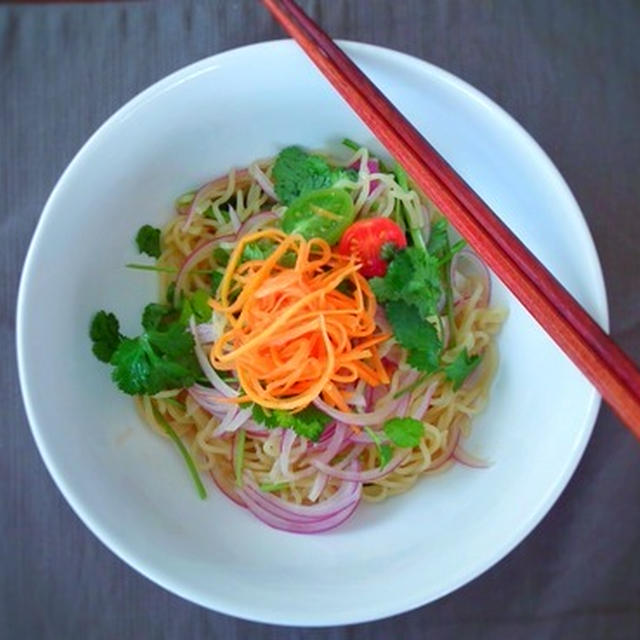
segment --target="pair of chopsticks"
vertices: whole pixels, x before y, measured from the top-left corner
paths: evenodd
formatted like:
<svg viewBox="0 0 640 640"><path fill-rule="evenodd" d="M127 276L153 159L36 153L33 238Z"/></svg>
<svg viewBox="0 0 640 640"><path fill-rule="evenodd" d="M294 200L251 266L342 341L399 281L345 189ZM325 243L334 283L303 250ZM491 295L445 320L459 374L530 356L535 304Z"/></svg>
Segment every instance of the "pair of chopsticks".
<svg viewBox="0 0 640 640"><path fill-rule="evenodd" d="M469 186L315 22L309 18L293 0L262 0L287 33L293 37L334 87L411 177L415 183L434 203L487 264L597 389L623 422L640 440L640 372L632 362L553 276L517 238Z"/></svg>

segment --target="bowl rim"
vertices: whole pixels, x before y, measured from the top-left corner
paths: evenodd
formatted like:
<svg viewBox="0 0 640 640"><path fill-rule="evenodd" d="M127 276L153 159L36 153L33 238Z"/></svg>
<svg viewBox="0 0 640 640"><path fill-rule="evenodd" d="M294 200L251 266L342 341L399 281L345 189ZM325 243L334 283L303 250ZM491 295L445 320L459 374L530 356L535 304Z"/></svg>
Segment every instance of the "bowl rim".
<svg viewBox="0 0 640 640"><path fill-rule="evenodd" d="M593 387L584 408L584 421L563 474L552 490L502 547L497 548L463 577L444 585L435 596L422 597L409 594L384 606L376 603L352 616L295 616L288 612L253 610L239 603L229 607L229 601L217 602L203 598L188 585L173 579L163 571L141 559L113 539L111 534L93 514L91 506L83 503L65 477L57 462L47 449L42 436L42 426L36 419L33 399L28 386L24 347L25 342L24 317L30 277L44 222L52 213L56 200L64 182L80 162L85 152L122 120L129 118L134 112L176 85L190 80L231 59L240 52L284 49L295 45L293 40L284 38L249 44L222 51L180 68L150 85L129 100L104 121L82 145L59 177L45 204L32 236L21 273L16 309L16 342L18 373L23 401L31 431L40 455L54 482L74 512L93 534L111 551L129 566L159 586L191 602L212 610L252 621L273 624L313 627L362 623L404 613L437 600L474 580L506 556L523 541L548 513L566 487L583 455L594 427L602 399ZM488 111L528 145L537 160L555 181L554 188L562 190L573 210L569 212L580 226L587 254L583 256L596 276L591 284L596 307L595 313L605 331L609 331L609 313L603 272L592 236L580 207L560 172L534 138L506 111L482 92L454 74L420 58L386 47L350 40L337 40L348 54L374 54L379 59L430 75L462 92L479 107Z"/></svg>

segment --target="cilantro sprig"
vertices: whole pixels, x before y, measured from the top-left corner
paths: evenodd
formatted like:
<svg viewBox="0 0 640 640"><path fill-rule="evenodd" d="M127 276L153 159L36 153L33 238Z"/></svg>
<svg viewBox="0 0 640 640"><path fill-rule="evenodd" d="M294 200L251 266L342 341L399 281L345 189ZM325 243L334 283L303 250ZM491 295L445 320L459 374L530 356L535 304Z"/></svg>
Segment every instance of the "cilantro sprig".
<svg viewBox="0 0 640 640"><path fill-rule="evenodd" d="M92 348L93 353L100 361L108 363L123 339L119 329L119 322L114 314L100 311L93 318L90 328L90 337L93 343Z"/></svg>
<svg viewBox="0 0 640 640"><path fill-rule="evenodd" d="M411 366L419 370L430 373L438 369L442 347L442 343L437 330L427 318L433 316L437 316L439 302L442 295L442 287L437 259L418 247L410 247L396 252L392 257L384 277L372 278L369 283L378 301L384 304L387 317L391 325L396 339L408 352L408 361Z"/></svg>
<svg viewBox="0 0 640 640"><path fill-rule="evenodd" d="M365 427L364 429L374 443L378 453L380 468L383 469L393 456L393 448L389 445L382 442L378 434L369 427Z"/></svg>
<svg viewBox="0 0 640 640"><path fill-rule="evenodd" d="M194 353L194 339L186 329L187 321L179 311L167 305L152 303L145 307L141 321L144 330L142 334L134 338L124 337L119 331L119 324L114 314L100 311L93 318L89 333L93 343L92 349L97 358L113 365L112 379L123 392L132 395L153 395L164 390L191 386L202 373Z"/></svg>
<svg viewBox="0 0 640 640"><path fill-rule="evenodd" d="M318 440L327 426L331 421L330 417L322 411L311 405L296 413L292 413L288 411L277 409L270 410L254 404L252 408L252 417L257 423L262 424L270 429L281 427L291 429L298 435L309 439L314 442Z"/></svg>
<svg viewBox="0 0 640 640"><path fill-rule="evenodd" d="M393 418L385 422L383 429L390 441L402 448L412 448L418 446L422 437L424 436L424 426L422 422L410 417L404 417L402 418Z"/></svg>
<svg viewBox="0 0 640 640"><path fill-rule="evenodd" d="M274 180L276 195L283 204L288 205L300 196L312 191L326 189L330 187L343 177L350 177L356 180L356 174L353 170L331 167L322 156L309 154L298 147L292 146L284 149L278 155L272 171L272 176Z"/></svg>
<svg viewBox="0 0 640 640"><path fill-rule="evenodd" d="M138 231L135 240L140 253L145 253L152 257L158 258L161 254L160 242L161 230L150 225L146 224L141 227Z"/></svg>

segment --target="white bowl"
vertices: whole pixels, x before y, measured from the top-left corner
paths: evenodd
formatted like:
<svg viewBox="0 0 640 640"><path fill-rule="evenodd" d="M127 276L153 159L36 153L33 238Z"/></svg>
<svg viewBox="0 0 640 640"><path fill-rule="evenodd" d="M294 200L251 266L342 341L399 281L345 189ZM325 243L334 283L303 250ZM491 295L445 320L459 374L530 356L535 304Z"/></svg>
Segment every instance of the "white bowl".
<svg viewBox="0 0 640 640"><path fill-rule="evenodd" d="M351 520L334 531L309 537L272 530L222 496L209 482L209 499L199 500L175 448L145 428L129 399L114 388L107 369L92 356L87 334L90 317L97 309L115 310L126 334L136 335L142 306L157 295L154 275L126 270L123 265L136 258L132 238L142 223L162 224L169 218L175 196L209 179L294 143L310 147L336 148L344 134L383 152L372 136L290 40L253 45L217 55L173 73L126 104L91 137L65 171L46 204L26 260L19 295L17 321L18 360L24 400L36 443L54 480L80 518L117 555L152 580L183 597L210 608L247 619L293 625L334 625L380 618L423 605L458 588L504 557L544 516L567 483L588 441L599 405L599 396L508 292L496 282L494 301L509 308L509 317L499 338L501 362L489 407L476 421L469 449L494 461L488 471L457 467L442 476L422 480L411 492L377 505L362 505ZM552 163L526 132L490 100L454 76L420 60L375 46L344 42L345 49L605 328L608 322L603 279L594 246L576 202Z"/></svg>

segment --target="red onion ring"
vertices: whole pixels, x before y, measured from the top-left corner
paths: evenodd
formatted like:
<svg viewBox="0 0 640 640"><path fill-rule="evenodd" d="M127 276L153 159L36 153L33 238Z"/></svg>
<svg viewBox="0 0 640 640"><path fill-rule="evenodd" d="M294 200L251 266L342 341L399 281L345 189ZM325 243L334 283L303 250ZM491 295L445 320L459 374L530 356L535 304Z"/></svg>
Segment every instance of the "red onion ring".
<svg viewBox="0 0 640 640"><path fill-rule="evenodd" d="M377 468L362 472L357 470L343 470L316 460L312 460L311 463L319 471L331 477L348 481L365 483L380 479L388 475L401 465L404 460L409 456L412 450L400 449L387 464L383 469Z"/></svg>
<svg viewBox="0 0 640 640"><path fill-rule="evenodd" d="M273 200L279 203L279 200L275 192L273 184L270 180L258 165L257 163L254 163L249 166L248 171L251 176L254 180L269 197Z"/></svg>
<svg viewBox="0 0 640 640"><path fill-rule="evenodd" d="M235 489L251 511L261 519L272 526L294 532L307 533L322 531L336 526L349 517L359 502L361 494L361 484L356 482L343 482L333 496L318 504L310 505L298 505L287 502L271 494L260 491L250 474L246 472L244 487ZM357 462L351 466L357 469Z"/></svg>
<svg viewBox="0 0 640 640"><path fill-rule="evenodd" d="M226 384L211 365L201 345L195 330L195 321L192 315L190 321L190 326L192 334L194 334L194 350L199 363L205 375L214 388L227 397L238 397L238 391Z"/></svg>
<svg viewBox="0 0 640 640"><path fill-rule="evenodd" d="M434 393L437 387L438 383L437 381L431 384L427 389L423 397L418 404L411 413L411 417L417 420L421 420L422 417L427 410L431 402Z"/></svg>
<svg viewBox="0 0 640 640"><path fill-rule="evenodd" d="M313 402L315 406L334 419L350 425L363 426L368 426L378 424L395 410L400 401L392 401L375 411L367 413L347 413L335 409L317 397Z"/></svg>

